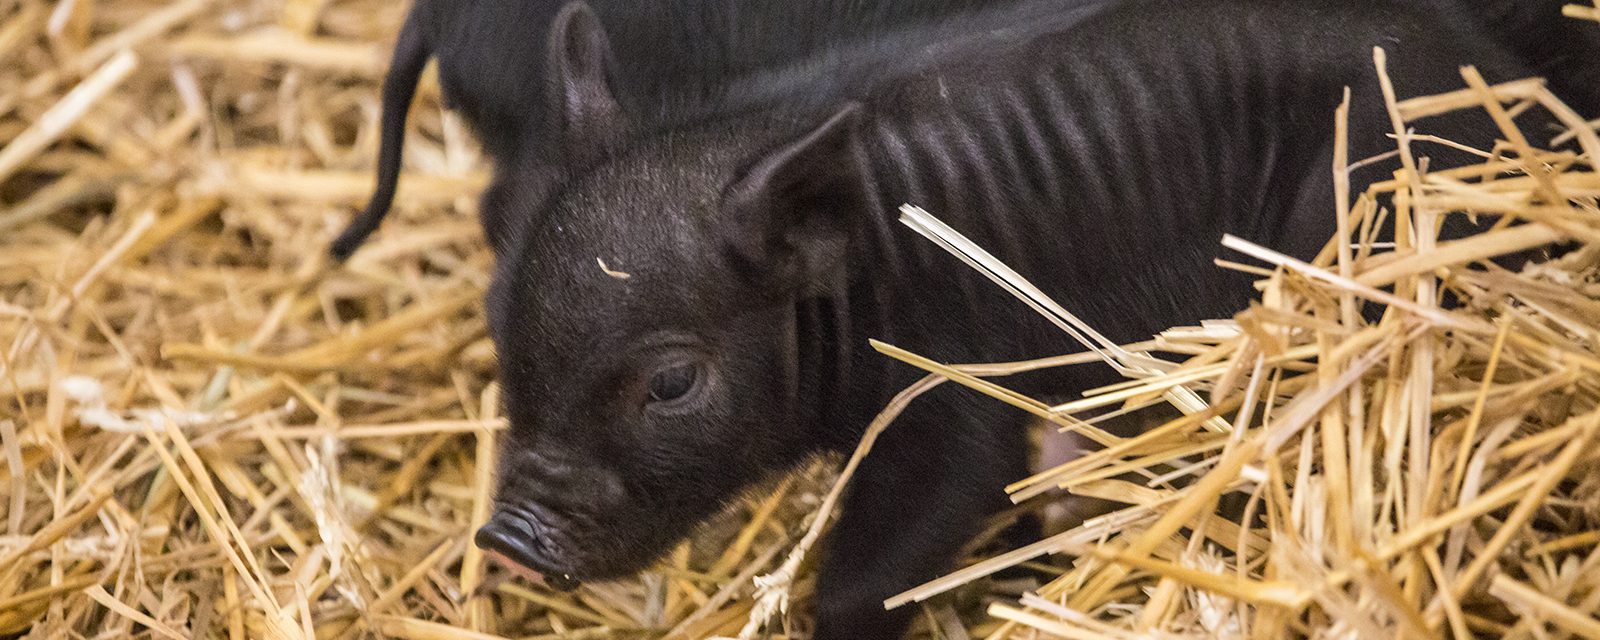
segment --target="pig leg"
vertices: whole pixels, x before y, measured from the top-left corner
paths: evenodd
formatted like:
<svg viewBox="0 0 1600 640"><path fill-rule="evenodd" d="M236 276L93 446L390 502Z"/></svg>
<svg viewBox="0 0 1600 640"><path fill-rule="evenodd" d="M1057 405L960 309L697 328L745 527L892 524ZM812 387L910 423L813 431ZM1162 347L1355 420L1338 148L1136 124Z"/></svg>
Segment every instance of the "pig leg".
<svg viewBox="0 0 1600 640"><path fill-rule="evenodd" d="M911 604L886 612L884 599L951 570L959 550L983 528L986 517L1009 505L1003 486L1025 475L1028 456L1024 416L1004 405L960 389L943 388L919 400L886 431L860 467L837 523L829 535L817 585L816 640L900 638L917 608Z"/></svg>

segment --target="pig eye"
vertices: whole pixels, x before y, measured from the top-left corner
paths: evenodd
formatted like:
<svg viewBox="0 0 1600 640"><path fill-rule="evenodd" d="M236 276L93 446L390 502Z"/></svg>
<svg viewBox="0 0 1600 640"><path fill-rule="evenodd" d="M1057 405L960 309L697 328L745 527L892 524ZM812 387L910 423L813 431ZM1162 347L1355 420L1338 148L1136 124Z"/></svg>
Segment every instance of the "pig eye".
<svg viewBox="0 0 1600 640"><path fill-rule="evenodd" d="M666 402L680 399L689 393L694 387L700 376L700 368L695 362L683 362L670 365L655 372L649 381L648 392L651 402Z"/></svg>

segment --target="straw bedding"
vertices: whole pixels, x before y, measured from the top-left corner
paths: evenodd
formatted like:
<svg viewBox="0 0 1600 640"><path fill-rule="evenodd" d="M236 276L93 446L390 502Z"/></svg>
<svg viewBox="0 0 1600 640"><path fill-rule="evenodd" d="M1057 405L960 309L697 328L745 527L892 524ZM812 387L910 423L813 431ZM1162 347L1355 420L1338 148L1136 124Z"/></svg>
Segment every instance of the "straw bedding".
<svg viewBox="0 0 1600 640"><path fill-rule="evenodd" d="M378 78L404 6L373 0L0 1L0 446L0 635L276 638L700 637L757 633L762 615L788 597L805 610L813 513L836 495L829 463L752 493L640 578L557 594L498 572L466 540L487 514L495 435L503 427L479 302L490 259L472 213L486 170L463 126L441 109L430 73L413 116L398 211L376 240L344 266L329 267L321 250L371 186ZM898 599L911 602L967 584L923 610L920 636L1120 638L1153 631L1190 636L1600 635L1600 481L1595 481L1600 381L1600 180L1591 170L1600 142L1570 111L1556 152L1547 132L1516 133L1511 118L1522 109L1562 109L1535 81L1488 87L1468 73L1460 93L1391 103L1398 126L1437 109L1490 108L1508 140L1479 166L1417 169L1376 187L1393 195L1393 208L1356 196L1339 211L1356 242L1335 243L1311 266L1232 240L1263 277L1261 302L1233 319L1170 332L1149 343L1106 351L1133 379L1063 407L1048 407L982 381L998 367L947 367L880 344L884 352L1072 429L1086 410L1177 405L1189 416L1011 487L1018 500L1065 491L1110 500L1125 508L1017 552L986 559ZM1461 210L1523 223L1455 242L1370 236L1381 216L1418 230ZM1520 273L1484 265L1485 258L1559 239L1578 241L1562 258ZM911 213L913 225L974 258L926 214ZM1022 561L1043 583L983 577ZM1383 321L1369 325L1353 312L1358 299L1388 305ZM770 633L805 632L776 615ZM1440 291L1462 304L1442 309Z"/></svg>

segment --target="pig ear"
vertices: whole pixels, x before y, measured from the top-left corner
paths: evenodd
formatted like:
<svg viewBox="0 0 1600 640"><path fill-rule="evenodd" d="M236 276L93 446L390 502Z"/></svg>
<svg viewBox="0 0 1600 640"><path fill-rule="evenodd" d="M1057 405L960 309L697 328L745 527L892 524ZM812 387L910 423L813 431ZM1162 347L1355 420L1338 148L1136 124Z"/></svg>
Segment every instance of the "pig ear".
<svg viewBox="0 0 1600 640"><path fill-rule="evenodd" d="M579 161L590 160L606 151L627 132L628 122L611 80L612 54L608 38L597 16L587 3L580 0L564 5L552 23L547 52L550 110L555 121L553 131L557 132L564 152Z"/></svg>
<svg viewBox="0 0 1600 640"><path fill-rule="evenodd" d="M504 172L496 176L480 195L479 212L485 237L498 259L506 257L529 223L543 214L563 174L555 167L533 163L518 170Z"/></svg>
<svg viewBox="0 0 1600 640"><path fill-rule="evenodd" d="M724 208L731 215L725 226L733 254L749 266L801 278L812 284L828 280L827 273L841 266L853 215L865 207L865 181L856 156L856 142L863 117L861 104L850 102L819 126L760 158L724 192Z"/></svg>

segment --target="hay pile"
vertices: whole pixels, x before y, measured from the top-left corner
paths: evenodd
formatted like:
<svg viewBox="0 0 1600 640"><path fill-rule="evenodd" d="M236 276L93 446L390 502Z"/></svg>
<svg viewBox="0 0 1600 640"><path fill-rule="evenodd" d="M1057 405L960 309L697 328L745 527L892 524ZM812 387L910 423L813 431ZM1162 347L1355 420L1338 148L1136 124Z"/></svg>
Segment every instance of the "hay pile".
<svg viewBox="0 0 1600 640"><path fill-rule="evenodd" d="M753 577L779 570L829 481L825 464L752 495L640 578L556 594L499 573L466 540L487 512L498 401L479 302L490 259L472 212L486 169L461 124L440 109L436 81L427 74L414 112L398 209L375 240L344 267L329 268L321 250L371 188L379 76L405 6L376 0L0 1L0 456L0 636L134 635L141 637L311 638L704 637L747 629ZM1234 245L1269 263L1261 305L1232 321L1170 332L1144 349L1168 355L1167 366L1136 357L1135 380L1055 410L886 346L885 350L1067 426L1080 409L1178 402L1194 414L1011 488L1019 498L1057 489L1118 500L1129 508L905 595L912 601L1051 552L1057 565L1030 564L1060 577L1023 597L980 579L970 591L1004 597L968 631L947 601L925 611L922 635L1117 638L1145 628L1190 635L1437 634L1440 630L1595 633L1598 602L1595 457L1600 279L1594 134L1577 135L1583 154L1533 151L1508 129L1510 144L1481 166L1405 174L1381 186L1404 208L1380 214L1363 198L1348 211L1349 228L1365 233L1382 214L1418 227L1463 208L1529 222L1465 241L1373 250L1382 239L1332 245L1316 266L1290 265L1258 247ZM1536 83L1526 82L1395 104L1401 120L1444 108L1478 108L1489 91L1517 110L1554 107ZM1579 238L1583 248L1528 273L1466 268L1491 255L1557 237ZM1381 324L1363 325L1351 312L1358 297L1392 306ZM807 565L776 590L806 607ZM1211 515L1222 493L1245 497L1242 516ZM1444 311L1431 300L1446 289L1468 304Z"/></svg>
<svg viewBox="0 0 1600 640"><path fill-rule="evenodd" d="M1066 555L1047 585L988 609L1003 625L987 637L1102 639L1145 637L1456 637L1600 637L1600 241L1599 124L1585 122L1533 79L1491 87L1467 67L1462 91L1397 102L1384 80L1402 171L1349 202L1348 158L1338 157L1341 232L1310 265L1230 236L1222 244L1252 260L1218 264L1260 275L1261 300L1232 320L1167 331L1151 343L1125 347L1098 342L1090 329L927 213L910 207L902 219L1076 334L1130 379L1053 408L983 380L980 368L944 366L884 344L879 350L1040 416L1068 431L1094 429L1091 409L1130 413L1171 405L1186 415L1128 440L1102 434L1111 446L1008 487L1017 502L1056 491L1111 500L1123 508L1015 552L988 560L893 598L891 605L921 600L976 577L1049 554ZM1501 128L1502 144L1481 152L1481 165L1427 168L1410 146L1427 133L1427 116L1460 109L1485 109ZM1512 273L1488 260L1559 241L1576 244L1559 258ZM1463 239L1441 242L1433 230L1443 217L1471 214L1496 223L1491 231ZM1514 115L1545 108L1571 129L1559 135L1517 129ZM1363 301L1384 309L1376 324L1362 319ZM1388 218L1393 237L1378 237Z"/></svg>
<svg viewBox="0 0 1600 640"><path fill-rule="evenodd" d="M746 501L642 578L558 595L490 569L468 539L487 514L495 433L503 428L479 303L490 260L473 209L486 169L464 128L440 108L436 80L428 73L414 114L399 208L379 236L342 268L327 267L322 250L373 185L379 81L406 4L372 0L0 1L0 455L0 636L122 635L145 637L351 638L623 637L670 630L683 639L735 632L747 617L749 581L789 547L827 479L816 469Z"/></svg>

